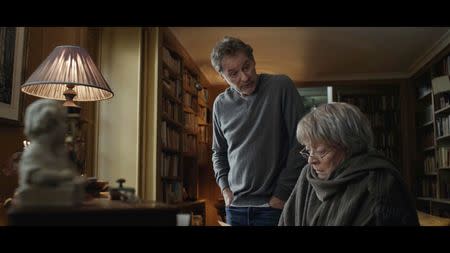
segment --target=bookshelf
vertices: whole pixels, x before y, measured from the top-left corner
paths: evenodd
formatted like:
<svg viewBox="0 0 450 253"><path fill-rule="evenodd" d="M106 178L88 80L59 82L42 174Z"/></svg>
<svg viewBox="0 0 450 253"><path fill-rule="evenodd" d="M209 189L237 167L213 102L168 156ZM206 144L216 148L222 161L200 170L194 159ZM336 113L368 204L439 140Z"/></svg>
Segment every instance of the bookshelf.
<svg viewBox="0 0 450 253"><path fill-rule="evenodd" d="M202 169L211 169L212 167L211 159L212 153L211 149L212 143L212 126L211 122L212 116L211 112L212 112L211 108L209 105L209 93L207 88L204 88L198 92L198 112L197 116L198 128L198 150L199 158L198 156L199 166Z"/></svg>
<svg viewBox="0 0 450 253"><path fill-rule="evenodd" d="M402 167L401 154L400 116L399 87L394 84L383 84L375 86L365 85L359 85L356 89L354 85L350 86L341 86L335 87L336 101L341 102L345 102L357 106L368 118L374 134L374 147L383 153L396 164L399 169Z"/></svg>
<svg viewBox="0 0 450 253"><path fill-rule="evenodd" d="M448 81L440 90L432 86L432 80L436 78L448 78L450 71L450 56L448 48L444 53L439 56L428 66L415 76L412 81L414 85L416 93L416 107L417 157L419 161L415 169L416 179L416 192L418 207L424 211L436 215L450 217L450 107L450 84Z"/></svg>
<svg viewBox="0 0 450 253"><path fill-rule="evenodd" d="M417 179L416 195L424 199L428 198L431 199L437 197L437 191L436 187L437 183L437 171L435 151L436 147L434 118L434 98L431 85L431 75L430 71L427 71L413 81L416 88L416 119L418 143L417 148L418 146L419 159L422 163L417 166L416 171Z"/></svg>
<svg viewBox="0 0 450 253"><path fill-rule="evenodd" d="M184 212L191 211L194 225L205 225L205 200L199 199L198 189L199 185L199 162L203 157L202 146L205 138L204 127L208 126L207 89L208 85L201 73L190 57L168 28L159 28L159 33L158 86L159 110L158 123L158 150L156 195L158 201L176 205L182 208Z"/></svg>
<svg viewBox="0 0 450 253"><path fill-rule="evenodd" d="M158 194L160 198L159 200L168 203L177 203L182 201L183 184L182 179L182 151L181 153L183 130L183 90L182 92L181 58L166 47L163 44L161 48L162 77L160 79L160 84L162 92L161 101L161 134L160 138L161 142L160 162L159 166L160 170L161 192Z"/></svg>

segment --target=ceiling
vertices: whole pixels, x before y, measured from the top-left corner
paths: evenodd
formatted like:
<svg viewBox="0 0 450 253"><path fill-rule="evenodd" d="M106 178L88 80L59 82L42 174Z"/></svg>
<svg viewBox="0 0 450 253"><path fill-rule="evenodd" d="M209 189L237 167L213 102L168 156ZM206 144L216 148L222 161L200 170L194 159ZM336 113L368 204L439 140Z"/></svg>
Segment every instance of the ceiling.
<svg viewBox="0 0 450 253"><path fill-rule="evenodd" d="M296 82L343 80L360 80L402 78L408 78L440 51L450 44L450 27L300 27L170 27L171 30L212 85L226 85L212 67L209 58L212 49L219 40L226 36L238 37L253 47L257 72L287 74Z"/></svg>

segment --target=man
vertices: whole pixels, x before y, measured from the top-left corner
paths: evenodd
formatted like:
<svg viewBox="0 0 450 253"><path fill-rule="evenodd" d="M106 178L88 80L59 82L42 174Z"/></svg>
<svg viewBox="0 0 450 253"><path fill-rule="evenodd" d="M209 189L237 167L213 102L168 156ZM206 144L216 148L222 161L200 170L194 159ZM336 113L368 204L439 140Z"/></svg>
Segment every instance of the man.
<svg viewBox="0 0 450 253"><path fill-rule="evenodd" d="M226 37L213 48L211 56L211 62L213 66L220 75L230 86L216 98L213 108L213 130L212 159L216 180L222 191L225 202L227 223L234 225L276 226L285 202L290 195L302 168L307 163L298 153L301 149L296 139L296 127L304 112L304 107L301 98L289 77L282 75L256 74L255 61L252 47L236 38Z"/></svg>

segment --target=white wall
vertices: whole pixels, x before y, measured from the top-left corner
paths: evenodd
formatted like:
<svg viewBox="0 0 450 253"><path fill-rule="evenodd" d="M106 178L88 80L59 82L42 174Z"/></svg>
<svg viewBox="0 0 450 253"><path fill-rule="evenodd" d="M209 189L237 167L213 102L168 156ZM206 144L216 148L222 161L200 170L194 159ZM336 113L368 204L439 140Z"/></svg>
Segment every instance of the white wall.
<svg viewBox="0 0 450 253"><path fill-rule="evenodd" d="M100 67L101 71L114 93L114 97L109 100L98 102L98 129L96 174L99 179L108 181L111 187L117 187L116 180L119 178L126 178L125 186L135 188L137 193L138 191L139 127L139 111L141 59L141 28L112 28L102 28L101 32L100 49Z"/></svg>

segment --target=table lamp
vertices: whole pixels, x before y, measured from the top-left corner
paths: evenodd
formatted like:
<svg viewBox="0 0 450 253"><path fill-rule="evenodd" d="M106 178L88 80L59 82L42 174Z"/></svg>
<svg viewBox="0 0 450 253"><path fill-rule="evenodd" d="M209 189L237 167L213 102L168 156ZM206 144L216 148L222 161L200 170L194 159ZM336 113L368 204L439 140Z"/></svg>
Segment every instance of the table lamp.
<svg viewBox="0 0 450 253"><path fill-rule="evenodd" d="M104 78L85 49L78 46L64 45L66 46L57 46L45 60L40 65L21 87L22 92L39 97L58 100L65 100L64 106L69 107L78 107L74 101L97 101L111 98L114 94Z"/></svg>
<svg viewBox="0 0 450 253"><path fill-rule="evenodd" d="M73 150L71 156L78 167L83 167L76 157L78 156L76 145L76 140L78 129L80 124L79 115L81 109L74 101L96 101L108 99L114 96L113 92L99 70L96 66L86 50L79 46L67 45L57 46L43 62L39 66L21 87L21 91L27 94L43 98L65 101L63 105L67 108L68 114L68 133L66 139L68 146Z"/></svg>

